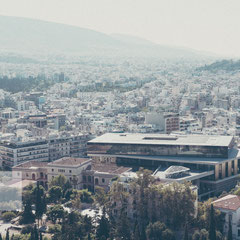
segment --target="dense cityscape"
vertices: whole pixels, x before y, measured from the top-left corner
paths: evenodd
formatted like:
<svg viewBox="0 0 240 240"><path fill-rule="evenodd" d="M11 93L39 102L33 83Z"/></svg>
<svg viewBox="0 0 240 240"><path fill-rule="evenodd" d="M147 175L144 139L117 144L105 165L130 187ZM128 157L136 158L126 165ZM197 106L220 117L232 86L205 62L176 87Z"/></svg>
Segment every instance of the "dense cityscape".
<svg viewBox="0 0 240 240"><path fill-rule="evenodd" d="M5 38L0 36L0 240L164 240L240 240L240 80L240 60L204 52L181 48L156 45L144 39L115 34L111 35L61 24L12 17L0 16L0 29ZM20 25L26 26L18 31Z"/></svg>

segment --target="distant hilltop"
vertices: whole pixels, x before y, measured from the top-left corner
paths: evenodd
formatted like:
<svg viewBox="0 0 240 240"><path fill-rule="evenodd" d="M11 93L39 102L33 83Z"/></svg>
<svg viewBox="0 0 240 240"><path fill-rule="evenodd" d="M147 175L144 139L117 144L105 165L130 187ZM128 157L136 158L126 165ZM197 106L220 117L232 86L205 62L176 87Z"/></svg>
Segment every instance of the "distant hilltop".
<svg viewBox="0 0 240 240"><path fill-rule="evenodd" d="M136 37L120 34L112 34L110 35L88 29L62 24L38 20L16 17L0 16L0 52L6 52L6 51L18 53L36 53L47 54L51 53L56 54L62 53L86 56L86 55L105 56L109 55L112 56L139 56L165 58L198 58L206 55L194 50L183 48L173 47L156 44L144 39Z"/></svg>
<svg viewBox="0 0 240 240"><path fill-rule="evenodd" d="M220 71L225 71L229 72L234 71L240 71L240 60L224 60L220 61L217 61L211 64L207 65L197 68L197 71L209 71L213 72Z"/></svg>

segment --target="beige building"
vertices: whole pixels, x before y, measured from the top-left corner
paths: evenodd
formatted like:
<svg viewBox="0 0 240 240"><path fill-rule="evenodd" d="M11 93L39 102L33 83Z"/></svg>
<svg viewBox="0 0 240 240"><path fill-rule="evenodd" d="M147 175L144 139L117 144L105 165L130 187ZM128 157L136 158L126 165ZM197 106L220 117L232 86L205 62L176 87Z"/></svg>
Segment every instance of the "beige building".
<svg viewBox="0 0 240 240"><path fill-rule="evenodd" d="M42 186L47 187L47 170L46 165L47 167L47 162L29 161L21 164L17 165L12 168L12 173L13 179L20 180L30 180L39 182Z"/></svg>
<svg viewBox="0 0 240 240"><path fill-rule="evenodd" d="M88 158L79 158L65 157L47 164L47 170L48 182L50 182L53 178L58 176L59 174L63 175L72 183L73 187L77 189L81 189L82 187L83 171L89 169L90 171L91 167L91 164L92 160Z"/></svg>

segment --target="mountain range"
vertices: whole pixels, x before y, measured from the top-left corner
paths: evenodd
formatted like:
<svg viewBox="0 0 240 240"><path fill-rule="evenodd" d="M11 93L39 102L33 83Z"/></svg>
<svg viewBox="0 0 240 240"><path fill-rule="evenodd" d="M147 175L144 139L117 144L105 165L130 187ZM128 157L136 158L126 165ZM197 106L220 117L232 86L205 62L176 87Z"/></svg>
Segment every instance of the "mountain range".
<svg viewBox="0 0 240 240"><path fill-rule="evenodd" d="M165 58L197 58L206 55L194 50L182 48L160 45L141 38L120 34L106 34L92 30L63 24L50 22L39 20L18 17L0 16L0 52L33 53L37 53L46 54L53 53L71 54L83 56L89 55L96 56L139 56Z"/></svg>

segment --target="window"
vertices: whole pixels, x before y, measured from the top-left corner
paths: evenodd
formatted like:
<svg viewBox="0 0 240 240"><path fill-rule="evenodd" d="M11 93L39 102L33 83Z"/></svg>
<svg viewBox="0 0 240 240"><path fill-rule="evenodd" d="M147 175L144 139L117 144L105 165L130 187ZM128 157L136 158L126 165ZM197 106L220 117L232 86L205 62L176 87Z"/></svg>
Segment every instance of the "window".
<svg viewBox="0 0 240 240"><path fill-rule="evenodd" d="M103 177L102 179L102 183L105 183L105 179Z"/></svg>
<svg viewBox="0 0 240 240"><path fill-rule="evenodd" d="M83 181L86 182L86 176L83 176Z"/></svg>
<svg viewBox="0 0 240 240"><path fill-rule="evenodd" d="M95 178L95 185L98 185L99 183L98 178Z"/></svg>
<svg viewBox="0 0 240 240"><path fill-rule="evenodd" d="M91 176L88 176L88 182L91 182Z"/></svg>
<svg viewBox="0 0 240 240"><path fill-rule="evenodd" d="M69 173L72 173L72 170L69 170Z"/></svg>
<svg viewBox="0 0 240 240"><path fill-rule="evenodd" d="M240 229L238 229L238 238L240 235Z"/></svg>
<svg viewBox="0 0 240 240"><path fill-rule="evenodd" d="M52 169L52 172L54 172L54 169Z"/></svg>

